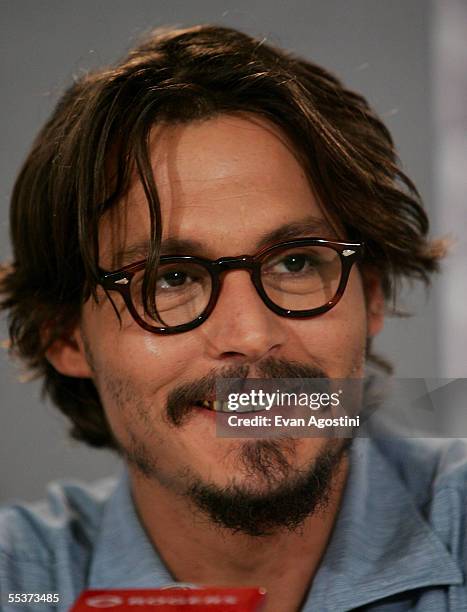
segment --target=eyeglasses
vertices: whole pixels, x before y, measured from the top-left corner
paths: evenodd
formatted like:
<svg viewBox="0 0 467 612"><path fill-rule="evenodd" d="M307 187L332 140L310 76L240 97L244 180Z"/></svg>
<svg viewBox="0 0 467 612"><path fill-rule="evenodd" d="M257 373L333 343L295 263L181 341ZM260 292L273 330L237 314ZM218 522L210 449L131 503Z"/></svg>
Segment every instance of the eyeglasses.
<svg viewBox="0 0 467 612"><path fill-rule="evenodd" d="M147 260L139 261L112 272L103 271L98 283L107 291L116 291L120 293L128 310L137 324L147 331L158 334L173 334L191 330L202 324L214 310L222 287L221 275L231 270L247 270L258 294L269 309L280 316L295 318L313 317L328 311L338 303L344 293L352 265L362 259L364 247L362 243L336 242L318 238L304 238L280 243L263 249L253 256L225 257L213 260L190 256L162 256L158 264L154 293L145 301L142 288Z"/></svg>

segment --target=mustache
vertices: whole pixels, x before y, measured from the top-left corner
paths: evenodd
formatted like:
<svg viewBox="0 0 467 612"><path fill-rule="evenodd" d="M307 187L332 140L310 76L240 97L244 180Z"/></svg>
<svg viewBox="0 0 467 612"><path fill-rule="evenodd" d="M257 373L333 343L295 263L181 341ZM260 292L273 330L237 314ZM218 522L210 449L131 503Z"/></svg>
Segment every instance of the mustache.
<svg viewBox="0 0 467 612"><path fill-rule="evenodd" d="M172 425L178 427L184 424L192 412L196 411L195 402L214 394L217 381L221 378L235 378L240 379L249 377L250 373L254 373L257 378L326 378L327 374L319 367L294 361L269 357L253 367L247 364L239 366L234 366L213 370L203 377L174 387L168 394L165 412L166 420Z"/></svg>

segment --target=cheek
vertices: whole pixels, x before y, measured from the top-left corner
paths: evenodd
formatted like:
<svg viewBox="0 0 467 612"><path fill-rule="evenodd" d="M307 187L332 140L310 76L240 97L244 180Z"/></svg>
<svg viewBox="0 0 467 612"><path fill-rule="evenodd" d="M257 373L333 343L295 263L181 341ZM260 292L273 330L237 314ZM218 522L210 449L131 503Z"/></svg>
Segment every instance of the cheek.
<svg viewBox="0 0 467 612"><path fill-rule="evenodd" d="M157 341L157 337L153 334L151 335L145 335L143 339L144 351L148 356L152 355L157 358L161 357L163 353L163 349L161 346L160 342Z"/></svg>
<svg viewBox="0 0 467 612"><path fill-rule="evenodd" d="M339 322L342 328L348 328L347 330L349 337L359 337L363 335L366 341L367 319L367 312L364 291L361 276L357 268L354 266L350 274L347 286L343 296L335 308L331 311Z"/></svg>
<svg viewBox="0 0 467 612"><path fill-rule="evenodd" d="M360 276L357 270L352 270L346 290L338 305L326 313L316 318L290 321L289 330L290 346L300 346L302 351L306 354L308 360L317 364L331 377L346 377L360 372L365 358L367 331L367 316L363 289Z"/></svg>
<svg viewBox="0 0 467 612"><path fill-rule="evenodd" d="M88 304L83 313L83 330L92 361L95 382L107 407L112 410L111 401L113 395L117 395L121 405L125 395L132 392L137 396L150 396L158 400L162 392L186 374L188 364L194 361L196 348L193 342L181 336L165 337L147 332L139 327L136 323L125 320L121 328L112 307L104 303L101 307ZM129 391L124 393L123 387Z"/></svg>

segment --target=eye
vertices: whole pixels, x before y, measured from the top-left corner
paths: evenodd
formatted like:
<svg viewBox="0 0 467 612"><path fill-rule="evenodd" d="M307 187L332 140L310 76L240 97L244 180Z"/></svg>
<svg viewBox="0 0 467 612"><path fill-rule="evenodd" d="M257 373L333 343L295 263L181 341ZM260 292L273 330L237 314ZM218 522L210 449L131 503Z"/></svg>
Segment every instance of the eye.
<svg viewBox="0 0 467 612"><path fill-rule="evenodd" d="M208 305L211 294L212 285L210 272L200 262L184 261L163 262L157 269L154 287L148 285L143 293L145 271L141 270L133 276L130 288L130 299L140 318L149 323L154 322L159 326L172 327L189 323L201 315Z"/></svg>
<svg viewBox="0 0 467 612"><path fill-rule="evenodd" d="M188 263L171 263L161 266L158 271L156 282L156 296L173 296L183 293L184 296L188 292L198 292L203 288L210 284L209 274L203 267L195 263L192 262Z"/></svg>
<svg viewBox="0 0 467 612"><path fill-rule="evenodd" d="M193 280L185 271L179 270L173 269L175 270L168 271L158 277L157 284L156 282L157 289L170 289L179 287L183 287L193 282Z"/></svg>
<svg viewBox="0 0 467 612"><path fill-rule="evenodd" d="M290 253L273 262L268 265L268 272L283 274L288 273L296 274L315 270L317 264L316 257L311 256L310 254L298 253Z"/></svg>

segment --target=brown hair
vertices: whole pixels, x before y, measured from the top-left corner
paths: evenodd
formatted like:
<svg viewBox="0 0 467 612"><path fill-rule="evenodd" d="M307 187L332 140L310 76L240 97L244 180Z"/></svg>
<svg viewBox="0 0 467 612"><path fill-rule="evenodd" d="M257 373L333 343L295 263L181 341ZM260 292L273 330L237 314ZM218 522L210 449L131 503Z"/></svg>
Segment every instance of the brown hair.
<svg viewBox="0 0 467 612"><path fill-rule="evenodd" d="M21 357L32 372L44 378L44 390L73 423L72 436L95 446L116 447L93 381L68 377L57 372L44 357L47 349L79 320L81 305L92 293L95 299L98 274L98 224L102 214L117 202L127 188L131 171L135 168L145 189L151 218L151 248L146 283L149 290L154 280L161 234L161 219L148 148L149 131L156 121L181 122L207 118L221 113L244 112L262 116L282 128L294 144L319 199L325 203L327 213L344 227L349 238L366 242L366 263L378 270L387 299L394 298L396 280L402 276L427 281L442 254L443 243L427 241L428 221L415 186L399 168L390 134L362 96L344 88L339 81L321 67L232 29L210 25L174 30L158 30L115 66L85 75L71 86L36 139L15 184L11 207L11 231L14 254L13 262L0 268L1 309L8 310L11 351ZM109 152L115 165L115 176L108 177Z"/></svg>

